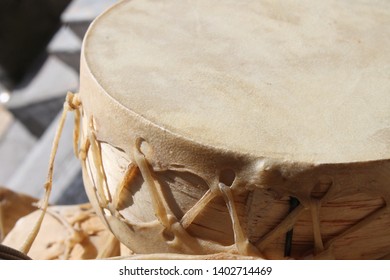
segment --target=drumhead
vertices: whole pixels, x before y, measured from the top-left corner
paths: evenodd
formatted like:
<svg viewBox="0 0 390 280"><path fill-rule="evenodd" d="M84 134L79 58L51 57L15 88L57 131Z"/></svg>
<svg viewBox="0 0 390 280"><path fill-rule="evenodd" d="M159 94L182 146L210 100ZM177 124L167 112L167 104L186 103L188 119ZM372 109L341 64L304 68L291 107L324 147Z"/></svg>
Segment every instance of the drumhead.
<svg viewBox="0 0 390 280"><path fill-rule="evenodd" d="M318 163L336 163L388 159L390 154L390 24L390 1L369 1L212 1L204 0L192 1L172 0L166 1L134 0L121 2L100 16L91 26L84 41L83 56L91 74L113 100L163 129L203 145L259 156Z"/></svg>

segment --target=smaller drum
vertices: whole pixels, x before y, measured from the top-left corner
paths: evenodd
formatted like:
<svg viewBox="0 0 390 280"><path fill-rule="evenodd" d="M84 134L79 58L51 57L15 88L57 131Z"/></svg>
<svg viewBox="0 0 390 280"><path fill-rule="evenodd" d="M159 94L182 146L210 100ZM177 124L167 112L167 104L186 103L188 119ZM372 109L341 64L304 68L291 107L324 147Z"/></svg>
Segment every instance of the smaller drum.
<svg viewBox="0 0 390 280"><path fill-rule="evenodd" d="M296 258L376 259L388 257L390 252L390 218L389 214L390 190L390 94L390 3L386 1L298 1L184 1L174 0L162 1L135 0L120 2L95 20L85 36L82 49L79 96L82 127L80 155L87 194L94 208L105 224L123 244L138 254L167 253L194 255L228 253L273 259Z"/></svg>
<svg viewBox="0 0 390 280"><path fill-rule="evenodd" d="M35 205L38 199L23 194L14 192L4 187L0 187L0 243L7 235L12 229L20 218L29 214L37 210L37 208Z"/></svg>
<svg viewBox="0 0 390 280"><path fill-rule="evenodd" d="M120 243L104 225L99 218L94 212L90 204L83 205L59 206L49 206L40 231L35 240L28 254L30 258L37 260L70 259L77 260L116 257L120 255ZM15 226L4 239L3 244L12 248L18 248L22 245L41 214L41 210L37 210L26 216L21 218Z"/></svg>

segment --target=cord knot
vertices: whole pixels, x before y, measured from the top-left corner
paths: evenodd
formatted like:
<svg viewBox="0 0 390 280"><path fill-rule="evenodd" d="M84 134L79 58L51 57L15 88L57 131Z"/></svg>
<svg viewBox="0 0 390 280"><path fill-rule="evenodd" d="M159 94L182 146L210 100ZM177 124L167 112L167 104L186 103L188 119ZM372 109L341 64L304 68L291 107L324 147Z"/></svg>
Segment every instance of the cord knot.
<svg viewBox="0 0 390 280"><path fill-rule="evenodd" d="M71 93L73 92L68 92L66 96L66 100L64 104L65 108L66 106L70 112L71 111L78 110L81 104L81 101L78 95L79 94Z"/></svg>

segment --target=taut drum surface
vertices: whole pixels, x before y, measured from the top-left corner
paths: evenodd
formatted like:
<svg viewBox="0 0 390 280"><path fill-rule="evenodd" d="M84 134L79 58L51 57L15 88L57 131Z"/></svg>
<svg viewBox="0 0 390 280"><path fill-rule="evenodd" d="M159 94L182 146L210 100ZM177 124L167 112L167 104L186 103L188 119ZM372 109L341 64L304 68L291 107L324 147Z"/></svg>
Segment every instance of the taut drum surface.
<svg viewBox="0 0 390 280"><path fill-rule="evenodd" d="M390 251L390 51L390 3L386 1L231 1L133 0L120 2L97 18L90 27L83 42L79 93L82 130L80 146L84 180L89 199L103 221L119 240L133 251L140 254L167 253L196 255L226 253L275 259L287 258L387 259Z"/></svg>

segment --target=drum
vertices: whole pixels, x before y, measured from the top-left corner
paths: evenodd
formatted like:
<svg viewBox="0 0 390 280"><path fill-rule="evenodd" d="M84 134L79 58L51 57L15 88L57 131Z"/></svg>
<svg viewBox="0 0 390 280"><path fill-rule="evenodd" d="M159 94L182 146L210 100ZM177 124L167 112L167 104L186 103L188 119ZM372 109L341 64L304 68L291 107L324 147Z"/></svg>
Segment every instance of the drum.
<svg viewBox="0 0 390 280"><path fill-rule="evenodd" d="M48 207L46 215L42 225L42 229L37 236L29 252L28 256L36 260L70 259L77 260L116 257L120 255L120 245L118 241L106 227L102 223L93 210L90 204L83 204L79 205L53 206ZM41 214L41 210L37 210L19 219L2 243L9 247L17 249L24 243L34 225Z"/></svg>
<svg viewBox="0 0 390 280"><path fill-rule="evenodd" d="M24 216L29 214L38 208L34 205L37 201L37 199L21 193L17 193L10 190L4 187L0 186L0 244L12 229L20 218Z"/></svg>
<svg viewBox="0 0 390 280"><path fill-rule="evenodd" d="M356 259L388 258L390 251L390 187L390 51L390 3L386 1L280 1L134 0L120 2L97 18L90 27L84 39L81 58L80 89L77 99L81 120L79 152L87 194L94 208L105 224L123 244L137 254L233 254L271 259L295 258Z"/></svg>

